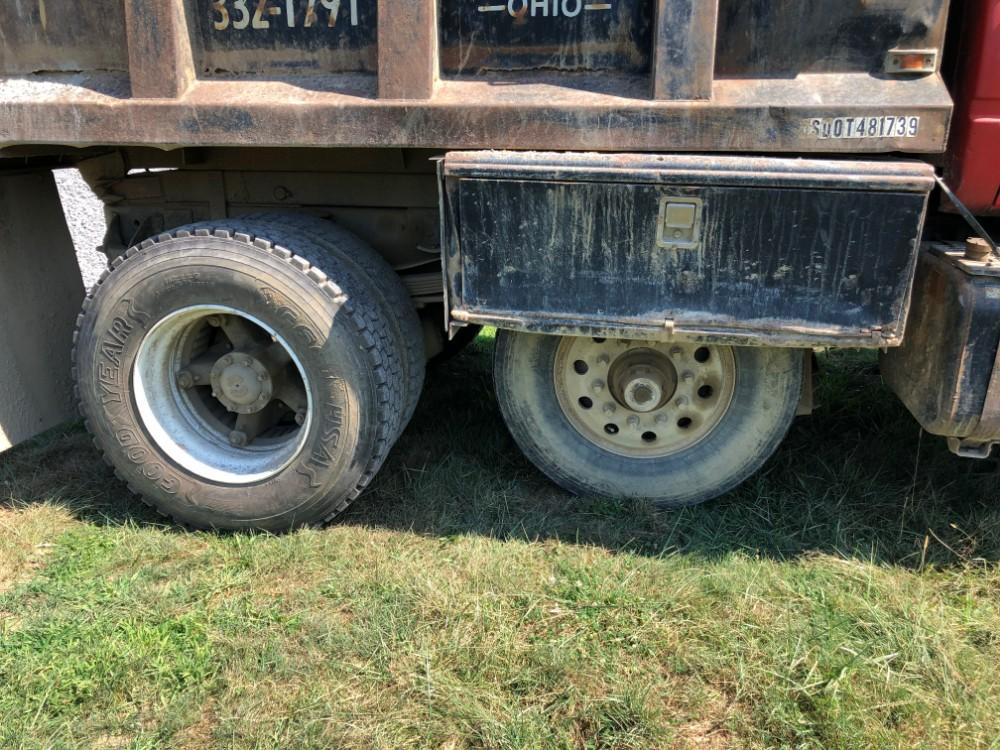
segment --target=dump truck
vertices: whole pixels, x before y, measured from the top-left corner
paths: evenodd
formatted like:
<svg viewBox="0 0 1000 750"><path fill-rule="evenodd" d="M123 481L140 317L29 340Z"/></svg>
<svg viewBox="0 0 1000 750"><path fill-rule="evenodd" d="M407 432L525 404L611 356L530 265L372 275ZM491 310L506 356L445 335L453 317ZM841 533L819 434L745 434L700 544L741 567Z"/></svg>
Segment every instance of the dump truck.
<svg viewBox="0 0 1000 750"><path fill-rule="evenodd" d="M515 442L540 470L571 493L643 498L665 509L700 503L730 490L762 468L797 417L811 412L816 348L879 349L883 377L927 432L944 437L958 456L985 459L1000 437L1000 259L991 238L1000 200L1000 0L771 0L17 0L0 6L0 342L0 448L8 448L80 413L100 453L124 483L163 514L195 528L280 530L329 521L366 490L414 413L432 359L491 325L497 332L494 374L498 403ZM51 173L76 167L105 206L107 272L85 293Z"/></svg>

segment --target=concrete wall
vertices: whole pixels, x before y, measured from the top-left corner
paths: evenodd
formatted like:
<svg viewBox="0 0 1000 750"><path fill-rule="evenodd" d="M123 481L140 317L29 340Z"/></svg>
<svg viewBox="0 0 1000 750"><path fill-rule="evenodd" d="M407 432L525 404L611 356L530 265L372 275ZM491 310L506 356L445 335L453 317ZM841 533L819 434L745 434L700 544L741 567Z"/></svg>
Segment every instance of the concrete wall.
<svg viewBox="0 0 1000 750"><path fill-rule="evenodd" d="M0 451L74 417L76 412L72 391L70 354L75 321L84 295L83 284L53 176L47 172L0 175Z"/></svg>

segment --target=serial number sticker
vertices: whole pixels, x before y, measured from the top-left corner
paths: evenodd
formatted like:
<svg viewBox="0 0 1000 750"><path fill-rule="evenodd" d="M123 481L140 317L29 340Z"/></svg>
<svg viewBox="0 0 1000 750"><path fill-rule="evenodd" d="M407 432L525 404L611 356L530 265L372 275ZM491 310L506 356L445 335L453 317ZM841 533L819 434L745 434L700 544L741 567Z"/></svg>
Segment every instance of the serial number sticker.
<svg viewBox="0 0 1000 750"><path fill-rule="evenodd" d="M920 128L920 116L887 115L881 116L823 118L815 118L808 121L808 130L815 137L822 140L831 139L909 138L917 138Z"/></svg>
<svg viewBox="0 0 1000 750"><path fill-rule="evenodd" d="M359 26L358 0L282 0L219 0L212 0L212 18L213 28L217 31L224 31L230 28L237 30L265 30L271 28L271 19L284 16L286 26L291 29L300 26L307 28L323 25L329 28L335 28L339 18L344 17L353 26ZM321 20L317 5L322 8L325 18Z"/></svg>

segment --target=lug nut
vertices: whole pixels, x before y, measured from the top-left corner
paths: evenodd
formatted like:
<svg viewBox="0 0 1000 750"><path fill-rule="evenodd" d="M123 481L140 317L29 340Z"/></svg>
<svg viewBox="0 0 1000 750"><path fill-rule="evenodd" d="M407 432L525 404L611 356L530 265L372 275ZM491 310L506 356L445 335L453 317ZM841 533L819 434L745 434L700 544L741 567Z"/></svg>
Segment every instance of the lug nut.
<svg viewBox="0 0 1000 750"><path fill-rule="evenodd" d="M616 407L614 403L608 402L603 407L603 413L610 415L616 412Z"/></svg>
<svg viewBox="0 0 1000 750"><path fill-rule="evenodd" d="M230 443L235 447L241 448L246 446L248 441L247 435L243 432L238 430L235 430L230 433L229 438Z"/></svg>
<svg viewBox="0 0 1000 750"><path fill-rule="evenodd" d="M675 406L682 408L688 405L689 399L685 396L679 396L675 401Z"/></svg>
<svg viewBox="0 0 1000 750"><path fill-rule="evenodd" d="M597 362L602 365L608 365L610 362L610 357L606 354L600 354L597 359Z"/></svg>
<svg viewBox="0 0 1000 750"><path fill-rule="evenodd" d="M670 349L670 355L673 357L680 357L683 353L682 348L675 346Z"/></svg>
<svg viewBox="0 0 1000 750"><path fill-rule="evenodd" d="M633 415L628 418L627 421L628 425L632 427L633 429L638 430L640 426L640 417Z"/></svg>
<svg viewBox="0 0 1000 750"><path fill-rule="evenodd" d="M177 383L179 387L185 390L193 388L195 383L195 379L191 373L187 371L180 371L177 375Z"/></svg>
<svg viewBox="0 0 1000 750"><path fill-rule="evenodd" d="M207 322L209 326L214 327L222 327L222 321L221 317L216 315L212 315L207 318Z"/></svg>
<svg viewBox="0 0 1000 750"><path fill-rule="evenodd" d="M306 419L306 410L301 410L296 413L295 417L295 421L297 425L302 426Z"/></svg>
<svg viewBox="0 0 1000 750"><path fill-rule="evenodd" d="M655 418L655 423L661 425L668 423L669 417L664 413L659 413Z"/></svg>
<svg viewBox="0 0 1000 750"><path fill-rule="evenodd" d="M595 394L601 393L605 389L605 384L603 380L598 379L593 382L591 387Z"/></svg>
<svg viewBox="0 0 1000 750"><path fill-rule="evenodd" d="M688 382L694 379L694 373L689 371L685 371L682 375L682 380Z"/></svg>

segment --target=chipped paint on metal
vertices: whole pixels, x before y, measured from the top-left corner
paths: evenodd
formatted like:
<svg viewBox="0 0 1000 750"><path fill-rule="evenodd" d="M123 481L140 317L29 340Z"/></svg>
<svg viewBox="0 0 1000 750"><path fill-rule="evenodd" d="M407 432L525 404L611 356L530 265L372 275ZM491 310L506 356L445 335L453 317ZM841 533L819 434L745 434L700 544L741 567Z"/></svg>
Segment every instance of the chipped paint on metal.
<svg viewBox="0 0 1000 750"><path fill-rule="evenodd" d="M897 346L900 342L919 234L934 174L930 166L901 162L842 162L758 158L483 152L450 154L445 158L447 221L443 235L456 245L445 253L453 283L448 292L455 321L558 334L600 330L616 336L710 338L802 346L839 342L865 347ZM661 246L665 205L677 205L676 228L697 231L696 241L679 242L666 252Z"/></svg>

